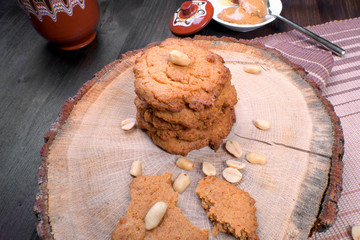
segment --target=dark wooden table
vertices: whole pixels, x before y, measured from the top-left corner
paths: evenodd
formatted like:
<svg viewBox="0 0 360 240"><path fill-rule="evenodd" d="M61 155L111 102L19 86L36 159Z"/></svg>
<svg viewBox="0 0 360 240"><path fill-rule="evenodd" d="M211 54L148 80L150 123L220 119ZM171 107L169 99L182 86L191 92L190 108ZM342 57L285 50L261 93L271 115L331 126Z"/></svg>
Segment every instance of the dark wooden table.
<svg viewBox="0 0 360 240"><path fill-rule="evenodd" d="M37 170L41 163L40 150L44 142L43 136L55 120L60 109L66 99L76 94L79 88L97 72L109 63L118 58L125 52L141 48L154 41L161 41L173 35L169 29L169 22L173 12L181 5L182 0L133 0L129 1L119 0L98 0L101 16L97 27L98 35L95 41L89 46L83 49L71 52L59 51L37 34L24 14L16 1L0 0L0 186L0 239L38 239L35 227L37 219L33 212L33 207L38 189L38 181ZM360 16L360 5L358 0L283 0L283 8L282 15L304 26L319 24L334 20L341 20ZM275 21L267 26L252 32L244 33L233 32L222 27L213 21L204 29L197 33L203 35L228 36L238 38L248 39L291 30L288 26L279 21Z"/></svg>

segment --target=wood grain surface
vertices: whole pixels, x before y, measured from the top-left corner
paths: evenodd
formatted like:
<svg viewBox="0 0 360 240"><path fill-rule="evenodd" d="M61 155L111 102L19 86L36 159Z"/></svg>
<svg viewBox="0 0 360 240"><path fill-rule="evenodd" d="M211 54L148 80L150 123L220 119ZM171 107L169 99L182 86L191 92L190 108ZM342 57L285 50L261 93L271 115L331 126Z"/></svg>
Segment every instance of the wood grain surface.
<svg viewBox="0 0 360 240"><path fill-rule="evenodd" d="M173 35L168 28L171 15L181 4L181 0L134 0L130 1L98 0L100 11L100 20L97 27L98 33L96 40L87 48L72 52L63 52L56 49L38 34L33 28L16 1L0 0L0 159L0 239L39 239L36 232L35 225L38 221L33 211L38 185L37 169L41 165L40 150L44 142L43 136L57 117L61 107L68 98L75 95L79 88L105 66L119 57L125 52L141 48L152 42L161 41ZM320 24L330 21L359 17L360 7L357 0L283 0L283 15L303 26ZM276 20L271 24L254 32L244 33L233 32L223 28L215 22L211 22L205 29L198 33L202 35L228 36L248 39L291 30L288 26Z"/></svg>
<svg viewBox="0 0 360 240"><path fill-rule="evenodd" d="M337 172L331 171L331 159L338 158L343 152L338 143L342 134L335 126L332 109L318 94L317 90L303 78L304 72L288 64L273 52L251 45L226 41L201 39L194 41L200 46L207 48L223 57L232 74L232 82L237 90L240 100L235 109L237 121L227 139L239 141L245 153L258 152L267 155L268 161L264 166L247 164L242 182L237 186L249 192L256 201L258 224L258 233L261 239L306 239L315 223L324 221L319 216L320 211L333 211L321 205L330 177ZM114 62L101 71L96 77L81 88L75 99L67 102L62 109L62 117L53 126L48 135L48 142L44 145L42 156L44 161L40 172L41 192L37 199L36 209L43 220L38 227L40 235L47 239L108 239L119 219L125 216L130 199L128 186L132 178L129 173L131 163L135 160L142 160L145 175L153 175L171 171L175 177L182 171L174 165L178 156L167 153L154 145L148 136L140 128L126 132L121 129L121 120L136 116L136 109L133 103L135 97L133 67L135 60L142 51L126 54L123 60ZM207 161L216 166L219 178L225 166L225 160L233 158L222 148L216 153L207 147L200 150L193 151L187 156L195 162L195 170L186 173L192 178L192 183L185 193L179 195L179 206L187 217L198 227L211 229L211 225L200 205L200 201L194 191L196 184L203 176L201 169L202 162ZM269 131L261 131L254 127L253 119L268 119L273 124ZM257 75L246 73L243 68L249 65L257 65L264 69ZM216 237L210 235L210 239L232 239L229 235L221 234Z"/></svg>

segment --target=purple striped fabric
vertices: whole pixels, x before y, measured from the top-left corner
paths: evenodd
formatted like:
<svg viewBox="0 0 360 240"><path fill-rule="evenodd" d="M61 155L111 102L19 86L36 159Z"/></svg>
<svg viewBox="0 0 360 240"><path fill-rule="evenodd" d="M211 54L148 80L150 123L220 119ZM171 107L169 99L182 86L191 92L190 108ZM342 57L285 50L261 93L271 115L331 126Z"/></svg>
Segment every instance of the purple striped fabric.
<svg viewBox="0 0 360 240"><path fill-rule="evenodd" d="M255 39L252 41L262 43L271 48L277 49L287 58L296 64L303 67L315 81L325 97L333 104L336 114L340 117L343 129L345 140L345 153L343 159L344 164L343 175L343 190L338 204L339 210L335 224L325 232L317 234L310 239L351 239L351 228L355 225L360 225L360 18L357 18L348 20L331 22L320 25L308 27L308 29L344 48L346 52L345 56L339 57L333 55L327 51L323 50L320 45L294 30L289 32Z"/></svg>

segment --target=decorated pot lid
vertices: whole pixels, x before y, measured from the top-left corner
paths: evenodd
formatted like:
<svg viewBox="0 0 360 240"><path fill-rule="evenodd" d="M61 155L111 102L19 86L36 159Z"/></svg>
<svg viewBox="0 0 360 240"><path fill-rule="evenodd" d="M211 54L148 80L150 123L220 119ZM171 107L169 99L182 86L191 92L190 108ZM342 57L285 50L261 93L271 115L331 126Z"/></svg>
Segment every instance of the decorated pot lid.
<svg viewBox="0 0 360 240"><path fill-rule="evenodd" d="M181 35L189 35L199 31L203 28L209 23L212 18L214 12L214 8L210 2L205 0L203 1L197 1L185 1L180 7L174 14L171 20L170 25L170 29L174 34Z"/></svg>

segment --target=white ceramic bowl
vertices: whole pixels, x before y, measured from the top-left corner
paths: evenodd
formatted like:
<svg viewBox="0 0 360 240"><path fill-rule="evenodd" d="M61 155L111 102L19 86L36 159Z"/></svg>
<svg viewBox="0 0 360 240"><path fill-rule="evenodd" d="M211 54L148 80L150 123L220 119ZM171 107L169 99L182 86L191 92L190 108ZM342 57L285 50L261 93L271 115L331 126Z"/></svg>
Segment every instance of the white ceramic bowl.
<svg viewBox="0 0 360 240"><path fill-rule="evenodd" d="M214 8L214 12L213 19L222 25L234 31L245 32L251 31L261 27L275 20L275 17L268 15L265 17L265 21L261 23L252 25L250 24L245 24L243 25L231 23L224 21L218 18L218 14L225 8L232 6L230 0L209 0L212 4ZM274 14L280 14L282 10L282 4L281 0L269 0L270 2L271 8Z"/></svg>

